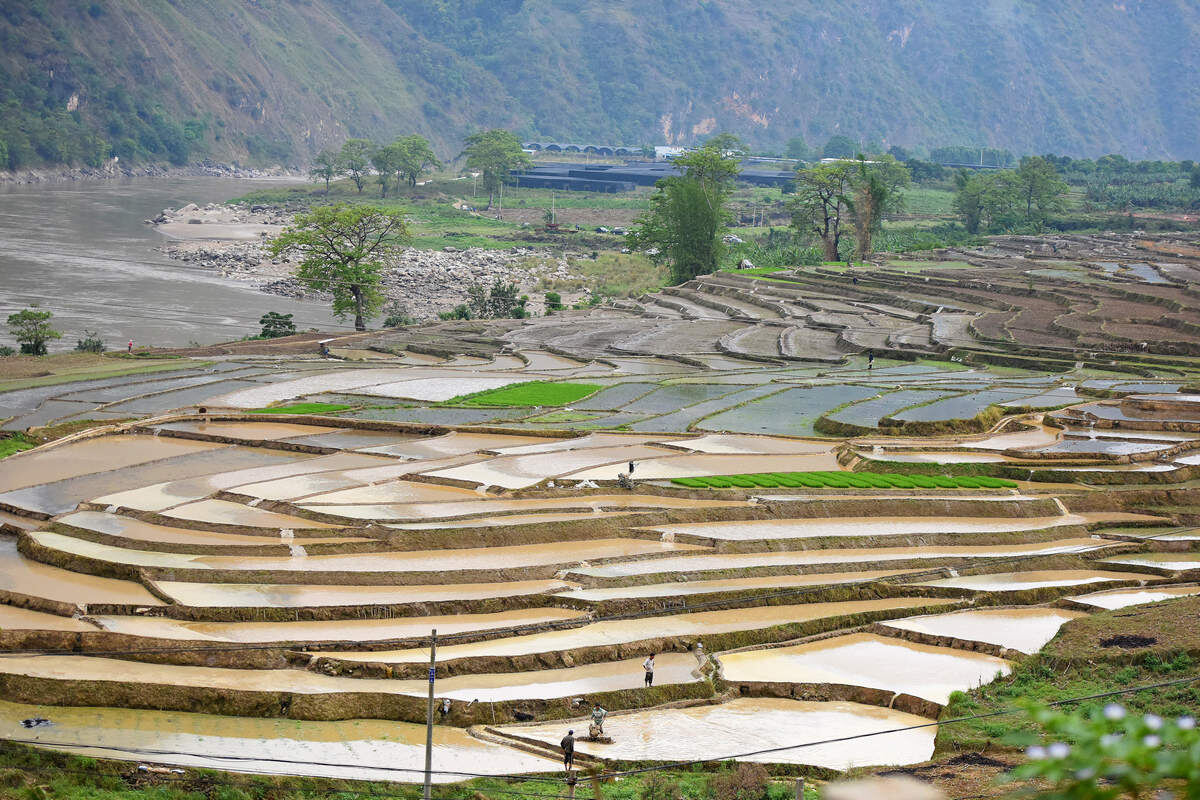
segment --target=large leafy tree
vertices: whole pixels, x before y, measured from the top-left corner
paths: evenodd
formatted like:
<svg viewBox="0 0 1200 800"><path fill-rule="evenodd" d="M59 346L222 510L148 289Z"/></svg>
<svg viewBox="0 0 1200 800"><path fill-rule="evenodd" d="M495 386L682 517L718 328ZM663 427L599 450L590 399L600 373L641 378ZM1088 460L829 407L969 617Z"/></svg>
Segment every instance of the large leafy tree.
<svg viewBox="0 0 1200 800"><path fill-rule="evenodd" d="M638 218L636 227L629 237L630 248L647 251L656 263L667 263L673 284L684 283L697 275L717 271L723 251L722 235L729 220L727 202L739 168L736 159L727 157L721 141L674 159L682 174L658 181L649 211Z"/></svg>
<svg viewBox="0 0 1200 800"><path fill-rule="evenodd" d="M846 162L815 165L814 167L797 171L795 195L787 204L792 217L792 225L804 238L815 238L821 242L825 261L836 261L842 237L845 233L843 228L852 200L850 196L856 167Z"/></svg>
<svg viewBox="0 0 1200 800"><path fill-rule="evenodd" d="M374 168L381 191L381 198L386 198L390 187L393 183L402 164L401 149L397 142L389 145L377 148L371 153L371 163Z"/></svg>
<svg viewBox="0 0 1200 800"><path fill-rule="evenodd" d="M443 165L437 157L428 140L416 133L396 140L391 147L397 147L399 163L397 171L402 178L411 186L415 186L417 182L425 172L431 169L440 169Z"/></svg>
<svg viewBox="0 0 1200 800"><path fill-rule="evenodd" d="M881 229L883 215L901 210L903 203L903 189L910 181L909 170L889 155L869 162L860 155L852 179L852 192L847 201L848 209L851 213L855 230L856 258L861 260L871 253L873 235Z"/></svg>
<svg viewBox="0 0 1200 800"><path fill-rule="evenodd" d="M1026 218L1032 220L1036 216L1042 219L1048 212L1061 210L1062 206L1061 198L1068 188L1066 183L1061 180L1054 165L1041 156L1023 157L1016 172L1016 178L1021 198L1024 203Z"/></svg>
<svg viewBox="0 0 1200 800"><path fill-rule="evenodd" d="M380 289L382 271L388 258L406 245L410 238L402 211L357 205L338 204L313 208L310 213L298 215L293 224L267 244L272 257L295 256L301 260L295 276L311 290L332 294L334 314L341 319L353 312L357 331L366 330L365 320L377 313L384 299Z"/></svg>
<svg viewBox="0 0 1200 800"><path fill-rule="evenodd" d="M465 158L465 170L479 173L484 188L489 194L488 209L492 206L497 191L513 170L529 168L533 164L522 149L519 139L509 131L501 129L493 129L473 134L466 139L466 145L461 155Z"/></svg>
<svg viewBox="0 0 1200 800"><path fill-rule="evenodd" d="M309 174L315 180L324 181L326 195L329 191L330 182L341 174L338 154L328 150L322 150L314 159Z"/></svg>
<svg viewBox="0 0 1200 800"><path fill-rule="evenodd" d="M49 321L53 315L51 311L28 308L7 316L7 323L11 333L18 343L22 354L38 356L47 354L47 341L63 338L62 334L51 326Z"/></svg>
<svg viewBox="0 0 1200 800"><path fill-rule="evenodd" d="M375 148L370 140L358 138L350 138L343 143L338 159L341 174L347 175L355 184L357 190L361 195L371 164L371 156Z"/></svg>

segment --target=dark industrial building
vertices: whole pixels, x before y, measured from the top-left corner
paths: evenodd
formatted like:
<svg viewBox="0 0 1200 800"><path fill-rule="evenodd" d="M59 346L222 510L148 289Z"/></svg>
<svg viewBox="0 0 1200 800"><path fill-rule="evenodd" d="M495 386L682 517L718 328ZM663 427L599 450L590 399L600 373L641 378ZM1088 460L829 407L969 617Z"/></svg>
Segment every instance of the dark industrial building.
<svg viewBox="0 0 1200 800"><path fill-rule="evenodd" d="M672 162L630 161L623 165L568 163L539 163L529 170L513 174L518 186L594 192L620 192L631 191L638 186L653 186L658 180L681 174ZM763 169L744 169L739 176L739 181L762 186L790 187L794 176L794 172Z"/></svg>

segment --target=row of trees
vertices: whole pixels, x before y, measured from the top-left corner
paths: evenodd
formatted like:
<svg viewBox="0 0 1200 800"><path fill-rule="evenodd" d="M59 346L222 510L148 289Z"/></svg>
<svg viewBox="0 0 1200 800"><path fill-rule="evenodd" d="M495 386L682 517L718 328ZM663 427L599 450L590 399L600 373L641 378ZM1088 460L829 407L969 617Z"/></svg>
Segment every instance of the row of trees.
<svg viewBox="0 0 1200 800"><path fill-rule="evenodd" d="M955 175L956 190L954 206L968 231L972 233L994 229L1008 229L1022 225L1042 226L1051 213L1061 212L1064 208L1063 199L1068 187L1058 174L1053 164L1040 156L1022 158L1018 169L970 173L964 170Z"/></svg>
<svg viewBox="0 0 1200 800"><path fill-rule="evenodd" d="M339 151L323 150L314 159L310 174L315 180L323 181L328 192L331 181L341 176L350 177L360 195L373 169L380 186L382 197L386 197L391 186L398 186L401 180L414 187L423 174L430 170L443 167L428 140L417 134L398 138L388 145L380 145L363 138L346 139Z"/></svg>
<svg viewBox="0 0 1200 800"><path fill-rule="evenodd" d="M381 145L364 138L352 138L345 141L339 151L325 150L316 156L309 175L315 180L324 181L326 194L332 181L343 176L351 179L360 195L373 173L380 186L381 196L386 198L390 190L398 188L401 182L414 187L424 173L444 167L428 140L417 134L401 137L386 145ZM514 170L528 168L533 165L522 149L520 141L512 132L500 128L474 133L466 139L464 150L457 157L464 160L464 171L478 174L482 186L489 196L489 209L502 184Z"/></svg>

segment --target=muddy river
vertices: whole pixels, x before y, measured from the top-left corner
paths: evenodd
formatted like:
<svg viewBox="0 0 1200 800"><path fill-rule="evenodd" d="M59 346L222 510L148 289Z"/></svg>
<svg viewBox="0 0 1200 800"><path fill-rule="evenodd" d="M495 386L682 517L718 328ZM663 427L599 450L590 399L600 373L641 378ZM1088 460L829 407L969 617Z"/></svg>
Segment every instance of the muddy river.
<svg viewBox="0 0 1200 800"><path fill-rule="evenodd" d="M279 182L202 178L104 180L25 186L0 186L0 317L36 302L54 312L56 326L65 333L59 347L67 350L86 328L95 331L112 347L133 339L138 345L183 346L194 340L203 343L231 340L259 332L258 318L267 310L294 314L298 329L319 326L326 330L335 324L325 304L307 303L261 293L249 285L224 279L213 271L170 260L154 249L171 241L143 221L167 207L223 201Z"/></svg>

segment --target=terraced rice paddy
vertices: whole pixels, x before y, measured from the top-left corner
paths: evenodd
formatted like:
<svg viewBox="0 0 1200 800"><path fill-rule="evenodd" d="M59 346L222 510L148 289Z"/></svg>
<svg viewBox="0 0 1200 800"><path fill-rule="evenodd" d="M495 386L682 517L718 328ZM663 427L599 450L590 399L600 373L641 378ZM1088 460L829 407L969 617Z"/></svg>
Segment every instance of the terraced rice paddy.
<svg viewBox="0 0 1200 800"><path fill-rule="evenodd" d="M770 325L733 337L744 321L700 305L715 316L695 329L696 364L646 357L637 343L671 354L676 320L596 316L628 347L562 356L537 346L516 357L427 358L225 369L215 378L177 373L159 377L158 394L124 383L58 389L11 405L23 415L93 408L185 392L191 404L174 417L127 425L4 459L0 471L0 650L0 693L26 703L0 702L0 736L13 734L23 717L50 716L56 725L34 733L45 745L101 741L99 754L136 760L157 746L159 763L400 780L419 775L430 630L438 630L436 697L450 704L436 729L435 770L498 773L557 771L556 743L570 726L583 730L591 701L606 705L613 744L579 743L580 752L603 760L668 761L755 750L931 722L951 692L989 682L1094 609L1162 601L1199 592L1176 573L1198 569L1192 488L1175 488L1170 508L1132 482L1149 478L1113 460L1184 445L1165 465L1190 477L1187 429L1164 431L1158 412L1188 419L1187 403L1129 398L1081 405L1116 410L1112 417L1078 417L1079 405L1051 414L1059 428L1031 416L984 434L899 439L874 434L883 419L916 408L956 414L1005 397L1061 400L1079 380L930 361L877 361L835 350L806 365L751 351L770 345ZM763 760L836 769L916 763L931 756L936 727L875 739L782 750ZM532 407L492 410L440 402L479 390L510 398L563 380L603 387L566 407L600 416L568 424L627 422L630 429L570 432ZM887 338L922 315L883 302L828 300L830 317L872 315L871 335ZM822 415L873 432L849 443L813 434ZM327 416L241 414L274 403L326 403ZM755 362L704 350L709 334L766 359ZM1089 468L1073 485L1035 480L1037 470ZM804 702L763 696L766 687L830 699ZM644 687L642 661L657 652L654 687ZM513 337L538 336L540 320L513 329ZM728 306L748 315L755 304L730 296ZM125 652L163 648L152 662ZM740 696L722 695L713 670ZM1105 428L1120 417L1145 428ZM898 462L872 474L872 460ZM824 475L813 485L790 476Z"/></svg>

